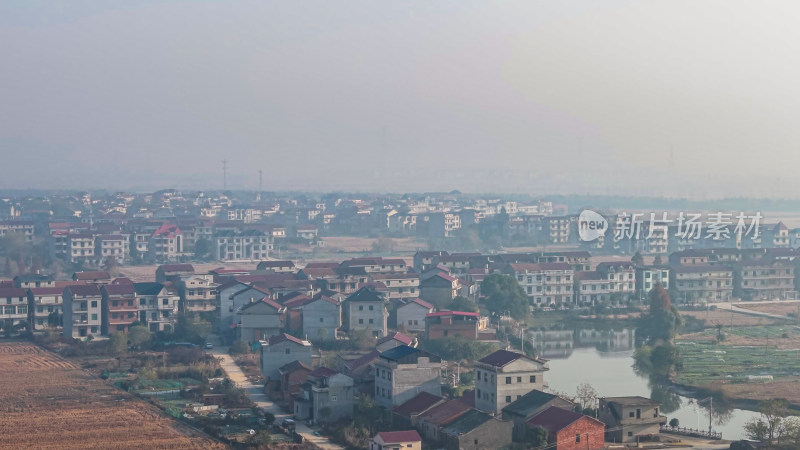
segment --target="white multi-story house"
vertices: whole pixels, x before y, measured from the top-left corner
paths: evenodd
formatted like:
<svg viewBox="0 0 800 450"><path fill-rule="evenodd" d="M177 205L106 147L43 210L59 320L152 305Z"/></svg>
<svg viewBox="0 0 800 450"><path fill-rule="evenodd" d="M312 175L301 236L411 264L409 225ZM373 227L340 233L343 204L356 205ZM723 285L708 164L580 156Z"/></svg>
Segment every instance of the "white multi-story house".
<svg viewBox="0 0 800 450"><path fill-rule="evenodd" d="M574 270L568 263L512 263L505 268L506 273L514 276L527 295L532 298L536 305L549 306L554 307L568 304L573 302L573 286Z"/></svg>
<svg viewBox="0 0 800 450"><path fill-rule="evenodd" d="M102 294L98 285L90 284L84 285L75 285L67 286L63 292L63 333L65 337L84 338L91 336L99 336L101 332L102 310Z"/></svg>
<svg viewBox="0 0 800 450"><path fill-rule="evenodd" d="M240 260L260 260L268 258L271 245L269 237L261 231L253 230L248 230L240 233L230 231L220 231L214 236L215 252L215 258L223 261Z"/></svg>
<svg viewBox="0 0 800 450"><path fill-rule="evenodd" d="M441 359L422 350L405 345L401 345L382 352L375 364L375 399L378 404L388 409L401 405L421 392L427 392L434 395L441 396Z"/></svg>
<svg viewBox="0 0 800 450"><path fill-rule="evenodd" d="M182 310L188 312L205 312L217 310L217 294L216 290L219 285L215 283L213 275L196 275L192 275L180 277L179 285L179 292L182 298Z"/></svg>
<svg viewBox="0 0 800 450"><path fill-rule="evenodd" d="M138 303L139 321L146 325L150 331L154 332L171 330L174 326L177 316L180 297L175 291L170 289L162 283L156 282L133 283Z"/></svg>
<svg viewBox="0 0 800 450"><path fill-rule="evenodd" d="M63 293L64 289L56 287L42 287L40 288L30 288L27 290L28 300L28 321L32 331L37 331L51 327L56 327L56 319L60 320L63 313L62 309L63 303Z"/></svg>
<svg viewBox="0 0 800 450"><path fill-rule="evenodd" d="M12 325L17 325L25 322L28 318L28 302L27 291L23 288L0 288L0 322L11 321Z"/></svg>
<svg viewBox="0 0 800 450"><path fill-rule="evenodd" d="M503 350L499 350L475 362L475 408L493 414L497 414L508 405L534 389L542 390L545 386L544 377L544 372L549 370L546 361L532 358L522 354Z"/></svg>

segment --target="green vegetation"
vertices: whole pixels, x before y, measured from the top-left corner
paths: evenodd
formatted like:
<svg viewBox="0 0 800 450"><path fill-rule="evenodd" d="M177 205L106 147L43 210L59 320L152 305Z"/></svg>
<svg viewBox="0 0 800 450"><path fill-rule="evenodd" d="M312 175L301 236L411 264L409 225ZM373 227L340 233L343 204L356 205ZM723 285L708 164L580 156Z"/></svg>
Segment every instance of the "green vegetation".
<svg viewBox="0 0 800 450"><path fill-rule="evenodd" d="M728 383L739 382L745 382L748 376L770 375L776 378L793 377L800 369L800 361L797 350L778 350L774 348L754 347L720 346L708 343L703 343L679 341L678 345L683 362L682 369L675 378L676 382L687 385L702 386L724 378Z"/></svg>
<svg viewBox="0 0 800 450"><path fill-rule="evenodd" d="M640 317L638 327L636 331L637 338L644 339L647 344L637 348L634 357L636 370L657 377L667 378L675 371L680 371L683 366L682 359L677 347L673 345L673 340L677 330L681 325L682 321L676 308L672 306L669 294L659 282L648 294L650 306L649 311Z"/></svg>
<svg viewBox="0 0 800 450"><path fill-rule="evenodd" d="M500 347L495 343L483 342L469 339L459 336L451 336L440 339L421 341L421 348L444 359L449 361L472 360L477 360L495 351Z"/></svg>
<svg viewBox="0 0 800 450"><path fill-rule="evenodd" d="M451 310L455 311L474 312L478 312L478 308L475 302L465 297L461 296L456 296L446 307Z"/></svg>
<svg viewBox="0 0 800 450"><path fill-rule="evenodd" d="M491 274L486 277L481 284L481 292L484 297L484 302L489 311L496 314L502 313L506 311L518 320L524 320L530 315L529 302L528 298L523 289L512 276L500 274Z"/></svg>
<svg viewBox="0 0 800 450"><path fill-rule="evenodd" d="M759 408L761 416L747 422L744 427L746 435L749 439L760 441L776 448L795 449L800 448L800 419L793 417L788 417L790 413L787 402L783 400L773 400L760 401Z"/></svg>

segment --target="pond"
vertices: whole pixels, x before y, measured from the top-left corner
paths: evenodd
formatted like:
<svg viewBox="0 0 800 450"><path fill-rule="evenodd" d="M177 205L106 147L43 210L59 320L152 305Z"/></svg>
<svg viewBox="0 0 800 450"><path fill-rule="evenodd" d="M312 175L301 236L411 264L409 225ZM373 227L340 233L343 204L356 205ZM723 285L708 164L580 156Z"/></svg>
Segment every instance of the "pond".
<svg viewBox="0 0 800 450"><path fill-rule="evenodd" d="M682 427L708 429L708 416L707 407L697 407L694 399L671 392L657 383L651 383L648 377L638 375L633 368L633 351L634 343L632 330L611 331L579 330L575 331L533 332L533 342L545 359L549 359L549 370L544 377L552 390L574 395L579 384L588 382L602 397L613 396L642 396L662 402L662 412L668 419L677 418ZM743 424L760 414L751 411L726 408L715 404L714 431L721 432L724 439L735 440L744 438Z"/></svg>

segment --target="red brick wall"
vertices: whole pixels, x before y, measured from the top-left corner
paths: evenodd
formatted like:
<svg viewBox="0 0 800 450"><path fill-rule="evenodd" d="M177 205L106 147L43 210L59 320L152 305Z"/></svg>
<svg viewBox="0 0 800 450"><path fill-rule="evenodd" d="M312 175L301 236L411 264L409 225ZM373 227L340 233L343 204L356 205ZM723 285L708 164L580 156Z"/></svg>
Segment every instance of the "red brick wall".
<svg viewBox="0 0 800 450"><path fill-rule="evenodd" d="M603 449L604 445L604 431L605 427L602 423L598 423L585 417L580 419L562 431L557 436L557 450L596 450ZM580 442L576 442L576 434L580 434ZM589 435L587 439L587 432Z"/></svg>

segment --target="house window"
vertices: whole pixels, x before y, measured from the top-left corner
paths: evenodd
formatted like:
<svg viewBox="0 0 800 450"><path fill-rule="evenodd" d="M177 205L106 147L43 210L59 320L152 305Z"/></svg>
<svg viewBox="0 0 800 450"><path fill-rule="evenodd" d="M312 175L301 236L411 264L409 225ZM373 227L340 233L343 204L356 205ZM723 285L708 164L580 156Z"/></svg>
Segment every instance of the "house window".
<svg viewBox="0 0 800 450"><path fill-rule="evenodd" d="M369 324L373 324L374 320L373 319L369 319Z"/></svg>
<svg viewBox="0 0 800 450"><path fill-rule="evenodd" d="M530 376L530 383L536 383L536 376L534 375L535 376Z"/></svg>
<svg viewBox="0 0 800 450"><path fill-rule="evenodd" d="M91 307L94 308L98 307L97 306L97 301L92 301L91 303Z"/></svg>
<svg viewBox="0 0 800 450"><path fill-rule="evenodd" d="M627 436L630 437L634 436L633 435L633 432L629 432L631 431L627 432Z"/></svg>
<svg viewBox="0 0 800 450"><path fill-rule="evenodd" d="M363 321L363 320L364 319L358 319L358 323L361 324L365 323Z"/></svg>
<svg viewBox="0 0 800 450"><path fill-rule="evenodd" d="M291 349L290 348L286 348L285 350L285 354L289 354L291 353Z"/></svg>
<svg viewBox="0 0 800 450"><path fill-rule="evenodd" d="M330 398L330 400L334 402L337 401L337 396L333 395Z"/></svg>
<svg viewBox="0 0 800 450"><path fill-rule="evenodd" d="M92 314L91 316L91 320L97 320L97 314Z"/></svg>
<svg viewBox="0 0 800 450"><path fill-rule="evenodd" d="M506 377L505 382L505 384L510 384L512 383L511 379L512 381L511 377Z"/></svg>
<svg viewBox="0 0 800 450"><path fill-rule="evenodd" d="M510 403L511 401L511 396L506 396L506 403Z"/></svg>
<svg viewBox="0 0 800 450"><path fill-rule="evenodd" d="M629 418L633 418L635 415L635 413L631 411L630 413L629 411Z"/></svg>
<svg viewBox="0 0 800 450"><path fill-rule="evenodd" d="M580 434L576 434L575 441L577 443L579 443L581 441Z"/></svg>
<svg viewBox="0 0 800 450"><path fill-rule="evenodd" d="M369 305L369 309L371 312L374 308L373 305Z"/></svg>
<svg viewBox="0 0 800 450"><path fill-rule="evenodd" d="M359 311L363 311L363 305L359 305Z"/></svg>
<svg viewBox="0 0 800 450"><path fill-rule="evenodd" d="M324 318L320 317L319 320L320 323L323 323L324 322Z"/></svg>
<svg viewBox="0 0 800 450"><path fill-rule="evenodd" d="M521 383L522 381L522 377L520 376L518 377L517 378L517 383Z"/></svg>

